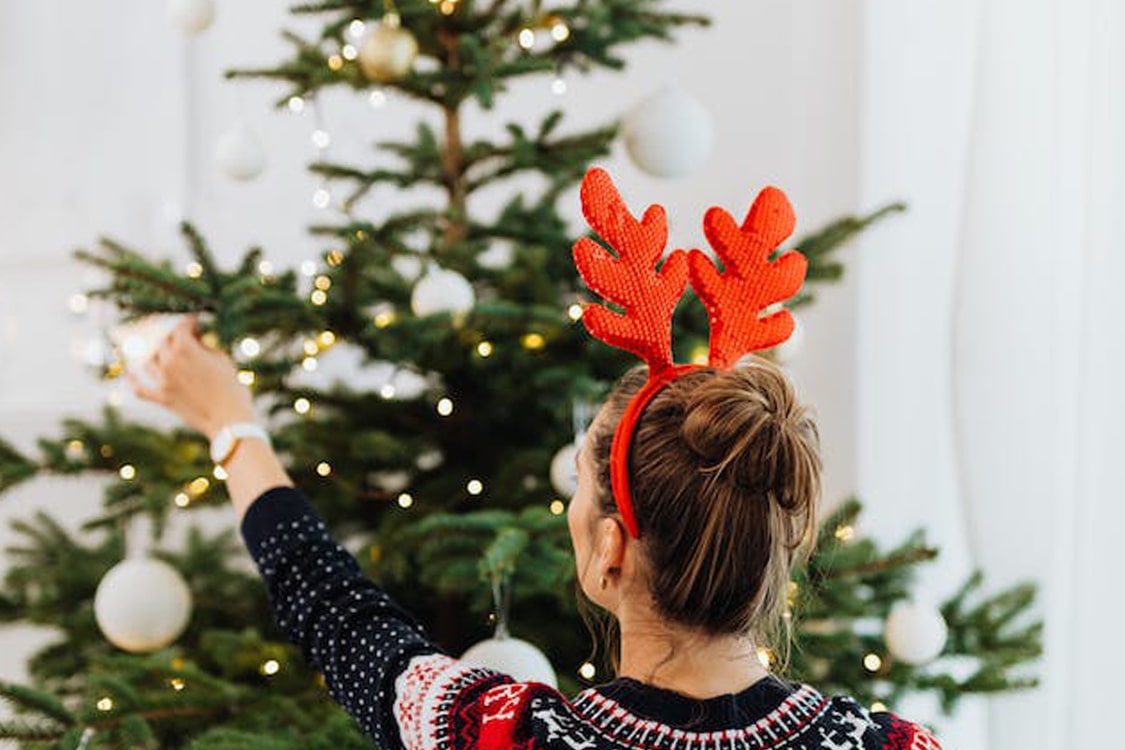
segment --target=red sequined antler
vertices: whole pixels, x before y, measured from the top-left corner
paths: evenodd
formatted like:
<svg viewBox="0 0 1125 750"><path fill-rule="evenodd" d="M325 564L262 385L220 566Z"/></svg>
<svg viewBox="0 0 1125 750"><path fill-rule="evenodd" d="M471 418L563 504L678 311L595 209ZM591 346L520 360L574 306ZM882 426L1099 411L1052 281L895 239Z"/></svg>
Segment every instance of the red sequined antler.
<svg viewBox="0 0 1125 750"><path fill-rule="evenodd" d="M573 251L577 268L588 286L605 300L623 308L623 314L602 305L590 305L584 310L583 321L590 334L613 346L635 353L648 363L651 377L672 367L671 333L673 312L685 289L688 272L685 252L675 250L657 270L667 242L667 228L664 208L658 205L649 206L640 222L629 211L607 172L596 168L588 171L581 185L582 208L588 223L616 252L616 257L591 238L578 239Z"/></svg>
<svg viewBox="0 0 1125 750"><path fill-rule="evenodd" d="M759 193L740 228L726 210L717 207L711 208L705 216L704 231L712 247L724 265L724 271L720 273L710 259L698 249L690 254L690 275L692 286L710 313L710 366L723 368L730 367L744 354L777 345L790 337L795 325L791 314L786 310L759 317L766 308L789 298L801 288L808 263L800 252L788 252L771 261L770 256L793 231L795 224L794 212L784 192L768 186Z"/></svg>

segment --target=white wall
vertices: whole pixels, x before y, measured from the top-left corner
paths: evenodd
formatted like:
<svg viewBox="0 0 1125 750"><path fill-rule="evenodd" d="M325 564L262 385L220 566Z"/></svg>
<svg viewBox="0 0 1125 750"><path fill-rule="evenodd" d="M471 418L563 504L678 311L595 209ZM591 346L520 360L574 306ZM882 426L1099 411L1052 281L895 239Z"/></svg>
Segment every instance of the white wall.
<svg viewBox="0 0 1125 750"><path fill-rule="evenodd" d="M185 40L165 19L161 2L114 0L93 4L44 0L0 7L0 163L5 166L0 196L0 347L0 434L27 449L40 434L54 434L63 415L95 415L111 386L94 381L72 351L96 326L67 312L67 298L90 283L85 268L68 258L70 250L105 233L136 247L187 261L173 228L180 213L197 222L221 260L234 261L249 244L261 243L275 264L295 264L322 249L303 232L315 213L309 200L315 183L303 170L311 155L312 117L270 109L281 88L268 82L226 83L220 77L226 67L269 65L285 54L277 29L303 26L287 19L280 4L261 0L221 3L215 27L197 40ZM569 79L569 93L559 100L549 93L546 79L522 86L489 117L530 122L551 107L564 106L573 127L601 122L671 78L701 99L716 119L716 150L695 176L669 183L643 176L618 152L610 164L626 195L635 201L664 202L672 210L674 242L697 244L703 209L721 203L739 215L759 187L770 182L786 188L798 212L798 234L857 206L860 21L859 0L758 0L731 4L683 0L677 7L712 13L714 28L684 33L678 46L651 44L632 52L626 74ZM827 501L855 491L855 280L824 291L816 308L805 315L806 349L792 371L819 412L827 466ZM342 90L324 97L323 109L334 158L364 161L375 140L408 136L419 108L396 100L377 112ZM44 507L76 525L97 507L98 488L89 480L40 480L0 499L0 546L12 541L5 522ZM216 172L212 156L215 141L241 114L261 133L269 153L268 172L249 185L231 183ZM0 679L21 679L26 653L42 639L22 628L0 633ZM394 191L376 191L370 206L376 217L396 207ZM475 114L468 118L468 136L496 127ZM126 410L160 420L164 416L127 398Z"/></svg>

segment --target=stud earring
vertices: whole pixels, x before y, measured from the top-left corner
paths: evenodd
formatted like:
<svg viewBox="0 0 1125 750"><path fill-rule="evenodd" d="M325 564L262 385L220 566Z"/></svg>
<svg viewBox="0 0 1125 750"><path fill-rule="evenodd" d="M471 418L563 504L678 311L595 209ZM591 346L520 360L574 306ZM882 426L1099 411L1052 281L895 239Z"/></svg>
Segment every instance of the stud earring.
<svg viewBox="0 0 1125 750"><path fill-rule="evenodd" d="M599 585L602 590L606 589L608 585L608 580L604 575L600 577Z"/></svg>

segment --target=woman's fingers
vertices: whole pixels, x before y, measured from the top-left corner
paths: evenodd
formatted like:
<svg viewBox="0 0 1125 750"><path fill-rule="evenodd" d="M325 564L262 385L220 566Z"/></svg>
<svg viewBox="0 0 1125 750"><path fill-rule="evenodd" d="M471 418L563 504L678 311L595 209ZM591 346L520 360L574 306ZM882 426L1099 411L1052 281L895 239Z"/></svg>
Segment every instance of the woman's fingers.
<svg viewBox="0 0 1125 750"><path fill-rule="evenodd" d="M131 385L135 394L140 398L160 404L165 406L166 402L162 387L158 386L153 388L146 386L133 372L126 370L125 374ZM155 380L159 383L159 379L154 373L154 369L146 365L144 369Z"/></svg>

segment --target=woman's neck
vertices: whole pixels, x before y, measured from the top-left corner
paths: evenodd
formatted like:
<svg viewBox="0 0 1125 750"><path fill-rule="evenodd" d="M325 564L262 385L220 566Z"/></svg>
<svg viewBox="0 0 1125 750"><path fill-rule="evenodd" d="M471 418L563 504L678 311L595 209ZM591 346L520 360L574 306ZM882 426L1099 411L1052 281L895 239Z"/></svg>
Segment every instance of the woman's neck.
<svg viewBox="0 0 1125 750"><path fill-rule="evenodd" d="M618 675L700 699L742 691L769 674L768 669L763 666L750 639L737 636L709 636L668 627L657 622L644 625L621 622L621 655Z"/></svg>

